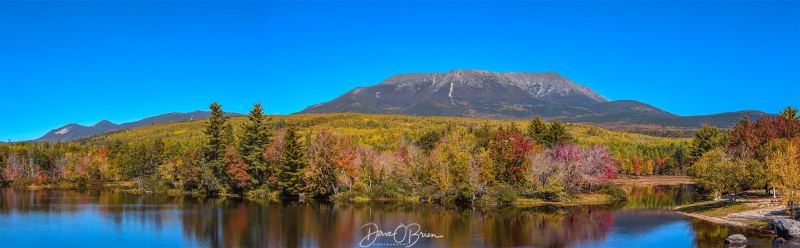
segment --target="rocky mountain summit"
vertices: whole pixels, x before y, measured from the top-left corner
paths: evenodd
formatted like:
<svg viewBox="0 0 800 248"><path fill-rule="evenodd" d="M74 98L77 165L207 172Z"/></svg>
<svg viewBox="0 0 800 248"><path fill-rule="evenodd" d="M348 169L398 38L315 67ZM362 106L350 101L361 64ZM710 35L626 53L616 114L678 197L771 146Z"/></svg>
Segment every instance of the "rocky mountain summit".
<svg viewBox="0 0 800 248"><path fill-rule="evenodd" d="M633 100L611 101L586 86L577 83L555 72L506 72L502 73L483 70L455 70L442 73L413 73L394 75L376 85L356 88L328 102L312 105L299 113L324 113L347 112L418 115L427 116L456 116L513 119L528 119L538 115L547 119L559 118L567 121L598 124L603 123L643 125L660 125L685 128L696 128L706 123L722 127L730 127L744 115L749 115L752 120L765 113L757 111L744 111L702 116L679 116L644 103Z"/></svg>

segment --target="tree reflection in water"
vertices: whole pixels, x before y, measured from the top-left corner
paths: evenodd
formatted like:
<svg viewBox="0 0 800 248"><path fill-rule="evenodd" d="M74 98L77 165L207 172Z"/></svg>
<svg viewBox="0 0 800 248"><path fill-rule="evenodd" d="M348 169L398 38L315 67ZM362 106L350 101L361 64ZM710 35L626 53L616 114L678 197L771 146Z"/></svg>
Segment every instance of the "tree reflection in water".
<svg viewBox="0 0 800 248"><path fill-rule="evenodd" d="M418 223L423 231L445 236L439 239L422 238L414 245L420 247L432 246L463 247L486 246L537 246L556 247L590 245L615 245L609 236L631 233L647 233L669 223L686 222L685 228L693 229L696 244L701 247L715 246L730 233L736 232L719 225L688 219L662 209L697 200L693 188L669 187L632 188L630 201L606 205L515 207L497 207L447 206L432 204L394 205L344 204L324 202L276 202L230 199L134 195L119 192L94 190L74 191L18 191L0 188L0 225L28 225L32 229L49 223L30 223L19 217L28 213L45 216L50 221L71 216L90 216L83 221L93 222L81 227L98 229L86 232L110 232L108 241L125 240L136 246L167 243L182 246L223 247L236 247L357 246L367 233L364 224L373 223L384 231L394 231L399 224ZM8 232L0 232L0 242L14 246L14 228ZM60 237L58 232L44 234L53 237L54 242L82 237ZM74 244L83 244L79 238Z"/></svg>

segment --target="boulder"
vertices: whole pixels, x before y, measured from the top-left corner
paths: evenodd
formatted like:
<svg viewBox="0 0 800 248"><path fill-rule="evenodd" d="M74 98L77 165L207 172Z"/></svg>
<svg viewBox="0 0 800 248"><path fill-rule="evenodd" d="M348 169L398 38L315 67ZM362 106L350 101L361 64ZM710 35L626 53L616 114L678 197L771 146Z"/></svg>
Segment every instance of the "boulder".
<svg viewBox="0 0 800 248"><path fill-rule="evenodd" d="M795 239L800 238L800 221L797 221L789 219L774 219L773 222L773 227L776 234L782 237L787 238L793 238Z"/></svg>
<svg viewBox="0 0 800 248"><path fill-rule="evenodd" d="M736 245L737 244L745 244L747 243L747 239L744 235L740 234L733 234L735 235L731 235L725 239L725 243L728 244Z"/></svg>

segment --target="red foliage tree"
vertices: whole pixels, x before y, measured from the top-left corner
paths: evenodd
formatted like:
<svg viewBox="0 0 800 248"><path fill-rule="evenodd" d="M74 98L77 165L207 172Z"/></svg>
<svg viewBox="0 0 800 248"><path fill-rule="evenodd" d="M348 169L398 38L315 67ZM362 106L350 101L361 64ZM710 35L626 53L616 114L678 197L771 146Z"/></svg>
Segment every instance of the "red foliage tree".
<svg viewBox="0 0 800 248"><path fill-rule="evenodd" d="M633 173L639 176L642 174L643 164L642 158L637 154L635 154L631 159L631 161L633 169Z"/></svg>
<svg viewBox="0 0 800 248"><path fill-rule="evenodd" d="M243 160L241 156L237 150L234 146L228 146L225 153L224 158L224 162L226 166L226 172L232 186L234 186L238 191L242 191L246 188L250 186L252 177L247 173L248 166Z"/></svg>
<svg viewBox="0 0 800 248"><path fill-rule="evenodd" d="M525 158L533 148L533 143L530 138L522 135L518 130L512 129L499 129L492 134L488 145L488 149L495 165L493 172L496 178L503 182L507 182L513 186L517 185L523 181L523 175L530 162Z"/></svg>
<svg viewBox="0 0 800 248"><path fill-rule="evenodd" d="M202 160L201 162L202 156L196 149L191 151L185 152L178 163L176 163L176 173L178 178L182 184L185 190L191 190L199 188L202 188Z"/></svg>
<svg viewBox="0 0 800 248"><path fill-rule="evenodd" d="M605 146L597 146L583 147L572 144L555 146L552 152L554 160L559 163L563 164L562 168L565 186L568 191L572 189L580 191L587 185L590 189L595 185L605 182L613 178L616 168L610 157L608 150Z"/></svg>
<svg viewBox="0 0 800 248"><path fill-rule="evenodd" d="M333 134L327 130L321 130L316 136L309 148L309 167L304 176L306 183L305 190L316 196L326 196L338 193L341 186L339 178L340 174L351 175L356 169L354 163L357 155L354 144L349 138Z"/></svg>

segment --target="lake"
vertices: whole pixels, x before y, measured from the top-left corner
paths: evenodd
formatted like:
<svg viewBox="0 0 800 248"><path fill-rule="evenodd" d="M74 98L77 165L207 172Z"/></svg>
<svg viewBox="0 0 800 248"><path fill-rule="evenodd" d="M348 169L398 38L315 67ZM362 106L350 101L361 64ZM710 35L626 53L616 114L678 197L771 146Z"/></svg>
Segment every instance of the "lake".
<svg viewBox="0 0 800 248"><path fill-rule="evenodd" d="M136 195L106 190L56 191L33 191L0 189L0 247L290 247L408 247L511 247L522 246L545 247L726 247L722 242L729 234L742 233L748 237L751 246L772 247L771 238L748 230L728 227L682 216L668 210L676 206L695 201L699 198L692 185L632 188L629 201L604 205L513 207L491 207L447 206L435 204L390 205L384 204L355 204L308 202L276 202L210 198L180 197L157 195Z"/></svg>

